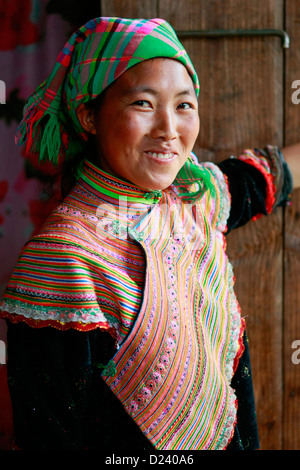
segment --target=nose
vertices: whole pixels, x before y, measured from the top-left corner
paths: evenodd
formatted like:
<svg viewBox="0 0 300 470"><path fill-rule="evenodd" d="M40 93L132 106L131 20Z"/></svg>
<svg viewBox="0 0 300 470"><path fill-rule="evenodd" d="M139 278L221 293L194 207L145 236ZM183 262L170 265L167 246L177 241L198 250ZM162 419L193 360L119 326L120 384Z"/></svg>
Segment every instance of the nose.
<svg viewBox="0 0 300 470"><path fill-rule="evenodd" d="M152 127L151 137L157 139L162 139L167 141L175 139L177 135L177 122L175 114L173 110L167 108L156 110Z"/></svg>

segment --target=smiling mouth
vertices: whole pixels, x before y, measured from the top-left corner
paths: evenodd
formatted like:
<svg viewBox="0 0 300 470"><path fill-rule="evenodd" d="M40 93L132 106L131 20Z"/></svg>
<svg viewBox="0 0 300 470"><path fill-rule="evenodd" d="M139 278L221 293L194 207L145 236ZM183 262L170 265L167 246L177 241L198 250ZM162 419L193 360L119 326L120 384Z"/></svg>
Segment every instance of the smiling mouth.
<svg viewBox="0 0 300 470"><path fill-rule="evenodd" d="M153 159L159 161L169 161L173 160L176 155L178 155L173 152L154 152L148 151L145 153Z"/></svg>

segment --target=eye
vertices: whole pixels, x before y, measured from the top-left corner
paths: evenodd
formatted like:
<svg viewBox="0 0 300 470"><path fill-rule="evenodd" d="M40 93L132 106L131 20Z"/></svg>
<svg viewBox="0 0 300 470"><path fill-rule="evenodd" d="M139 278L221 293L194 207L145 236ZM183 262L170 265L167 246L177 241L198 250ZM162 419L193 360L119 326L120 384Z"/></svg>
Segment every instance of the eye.
<svg viewBox="0 0 300 470"><path fill-rule="evenodd" d="M149 101L145 100L138 100L134 102L133 105L143 107L149 107L151 106Z"/></svg>
<svg viewBox="0 0 300 470"><path fill-rule="evenodd" d="M178 106L178 109L192 109L195 107L190 103L186 102L182 102L184 103L180 103Z"/></svg>

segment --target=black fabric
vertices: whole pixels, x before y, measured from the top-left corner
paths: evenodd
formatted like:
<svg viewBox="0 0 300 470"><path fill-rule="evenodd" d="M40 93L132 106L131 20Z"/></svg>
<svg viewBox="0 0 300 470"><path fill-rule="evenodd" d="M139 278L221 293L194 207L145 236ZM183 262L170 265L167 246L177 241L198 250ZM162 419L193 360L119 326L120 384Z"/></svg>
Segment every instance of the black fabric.
<svg viewBox="0 0 300 470"><path fill-rule="evenodd" d="M82 332L71 330L62 332L52 328L35 329L23 324L12 324L8 322L8 379L13 407L16 444L19 448L26 450L95 450L119 452L131 450L140 451L154 451L153 447L124 409L119 401L102 380L96 363L106 363L114 353L114 347L110 336L98 330L90 332ZM256 424L249 356L246 348L235 376L234 385L240 403L238 410L238 426L228 450L247 449L258 448Z"/></svg>
<svg viewBox="0 0 300 470"><path fill-rule="evenodd" d="M87 332L72 330L62 332L50 327L38 329L31 328L25 324L12 324L8 322L8 364L8 380L12 403L16 445L22 450L94 450L127 451L131 449L143 451L153 447L126 412L119 401L101 378L99 369L96 364L106 362L114 353L113 343L110 336L98 330Z"/></svg>
<svg viewBox="0 0 300 470"><path fill-rule="evenodd" d="M265 203L266 193L266 186L264 176L259 170L243 161L233 158L225 160L217 165L227 177L229 189L231 196L231 208L229 218L227 224L227 233L234 229L244 225L253 218L256 214L267 214Z"/></svg>
<svg viewBox="0 0 300 470"><path fill-rule="evenodd" d="M239 363L231 384L236 393L238 406L237 413L237 424L235 428L235 432L233 438L227 448L227 450L255 450L259 448L259 438L257 420L254 394L253 387L252 375L248 341L246 333L244 335L244 343L245 349Z"/></svg>

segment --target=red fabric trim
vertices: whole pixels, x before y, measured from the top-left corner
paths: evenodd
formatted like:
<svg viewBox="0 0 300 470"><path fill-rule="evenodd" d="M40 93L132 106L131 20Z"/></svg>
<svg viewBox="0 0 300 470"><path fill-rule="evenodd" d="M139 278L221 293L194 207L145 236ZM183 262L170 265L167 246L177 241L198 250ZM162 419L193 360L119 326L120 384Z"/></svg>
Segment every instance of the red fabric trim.
<svg viewBox="0 0 300 470"><path fill-rule="evenodd" d="M266 171L262 165L261 165L256 161L250 157L244 157L240 159L242 160L256 168L257 170L261 172L264 177L266 181L266 187L267 191L266 198L266 209L268 214L270 214L274 206L275 202L275 198L276 188L274 184L274 180L272 175ZM262 216L258 215L252 218L255 220Z"/></svg>
<svg viewBox="0 0 300 470"><path fill-rule="evenodd" d="M53 320L36 320L29 318L23 316L19 314L13 314L6 312L0 312L0 317L8 320L12 323L16 324L22 322L26 323L29 326L35 328L52 327L62 331L66 331L72 329L84 332L90 331L98 329L104 330L109 333L115 338L116 334L114 329L110 327L107 323L90 323L86 324L79 322L71 322L67 324L63 324L57 321Z"/></svg>

